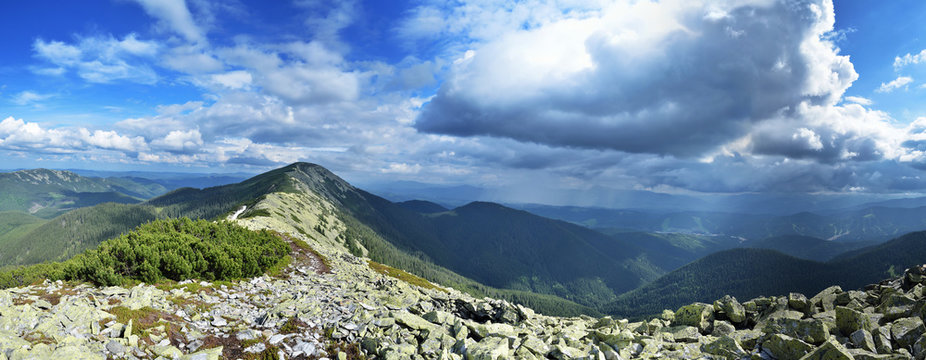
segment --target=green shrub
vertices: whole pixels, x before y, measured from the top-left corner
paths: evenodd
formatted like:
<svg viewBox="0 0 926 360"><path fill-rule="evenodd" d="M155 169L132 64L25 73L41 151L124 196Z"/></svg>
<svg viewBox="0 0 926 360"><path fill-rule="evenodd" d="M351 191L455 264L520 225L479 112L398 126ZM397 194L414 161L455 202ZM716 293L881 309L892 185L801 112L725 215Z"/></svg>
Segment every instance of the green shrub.
<svg viewBox="0 0 926 360"><path fill-rule="evenodd" d="M280 237L268 231L254 231L223 221L215 223L203 220L182 219L158 220L140 226L135 230L122 236L102 242L98 248L86 251L62 263L41 264L23 268L17 268L0 273L0 285L17 286L32 281L39 281L43 278L86 281L101 285L120 285L128 279L152 283L167 279L178 281L188 279L227 280L257 276L278 264L288 256L290 248Z"/></svg>

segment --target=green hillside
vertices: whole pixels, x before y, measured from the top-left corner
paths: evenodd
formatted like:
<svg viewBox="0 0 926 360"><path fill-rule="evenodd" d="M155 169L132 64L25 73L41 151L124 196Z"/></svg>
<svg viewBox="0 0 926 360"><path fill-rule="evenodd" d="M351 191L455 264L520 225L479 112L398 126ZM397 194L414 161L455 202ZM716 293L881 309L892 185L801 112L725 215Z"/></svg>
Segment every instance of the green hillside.
<svg viewBox="0 0 926 360"><path fill-rule="evenodd" d="M811 237L798 235L785 235L744 243L744 247L776 250L784 254L802 259L818 261L828 261L841 254L868 246L872 246L873 242L847 242L829 241Z"/></svg>
<svg viewBox="0 0 926 360"><path fill-rule="evenodd" d="M16 236L11 235L0 243L0 265L20 265L65 260L83 251L98 246L102 241L122 234L141 224L158 218L157 209L149 206L107 203L72 211L34 227L27 231L22 231Z"/></svg>
<svg viewBox="0 0 926 360"><path fill-rule="evenodd" d="M603 308L603 312L626 317L638 317L644 315L657 314L664 309L676 309L680 306L695 302L716 299L728 294L738 298L748 299L764 295L781 294L791 292L814 293L832 284L834 280L821 274L830 274L830 267L825 264L794 258L772 250L762 249L732 249L709 255L669 273L655 281L637 289L621 295L617 301Z"/></svg>
<svg viewBox="0 0 926 360"><path fill-rule="evenodd" d="M726 294L746 299L762 295L783 294L790 292L814 293L828 286L837 285L847 289L855 289L894 275L902 270L922 263L926 256L926 232L914 232L879 245L860 250L848 256L840 257L825 263L800 259L767 249L733 249L712 254L669 273L655 281L635 290L621 295L618 300L602 308L602 312L623 316L640 316L656 314L663 309L673 309L685 304L719 298Z"/></svg>
<svg viewBox="0 0 926 360"><path fill-rule="evenodd" d="M8 210L25 212L43 218L51 218L71 210L107 202L122 203L137 203L144 199L165 193L167 189L160 185L147 180L123 178L104 178L84 177L68 171L33 169L0 174L0 211Z"/></svg>
<svg viewBox="0 0 926 360"><path fill-rule="evenodd" d="M645 252L649 261L665 271L671 271L698 259L715 252L742 246L742 240L734 237L705 235L682 233L661 233L639 232L634 231L628 232L612 229L602 229L601 232L621 241L632 244Z"/></svg>
<svg viewBox="0 0 926 360"><path fill-rule="evenodd" d="M0 249L5 244L19 238L42 225L46 220L37 217L23 212L15 211L2 211L0 214Z"/></svg>
<svg viewBox="0 0 926 360"><path fill-rule="evenodd" d="M397 204L406 208L413 211L424 214L430 214L444 212L450 210L442 206L432 202L420 200L408 200Z"/></svg>

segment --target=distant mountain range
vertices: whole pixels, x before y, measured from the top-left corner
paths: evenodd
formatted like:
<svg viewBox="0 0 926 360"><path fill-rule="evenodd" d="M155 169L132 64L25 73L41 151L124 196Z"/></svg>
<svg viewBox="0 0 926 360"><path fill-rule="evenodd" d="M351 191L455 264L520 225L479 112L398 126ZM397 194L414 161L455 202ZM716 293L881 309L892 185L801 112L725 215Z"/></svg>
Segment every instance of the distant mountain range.
<svg viewBox="0 0 926 360"><path fill-rule="evenodd" d="M772 237L797 235L842 242L882 242L907 233L926 229L926 207L908 208L870 207L822 214L807 212L802 212L786 215L762 215L724 212L650 212L638 210L624 210L593 208L545 206L534 205L522 207L528 211L543 216L571 222L593 228L614 231L671 232L732 236L754 241Z"/></svg>
<svg viewBox="0 0 926 360"><path fill-rule="evenodd" d="M37 169L33 170L24 170L8 173L0 173L0 210L22 211L39 217L50 218L72 209L90 206L105 202L126 203L136 203L144 199L165 193L168 190L164 186L145 179L84 177L69 171Z"/></svg>

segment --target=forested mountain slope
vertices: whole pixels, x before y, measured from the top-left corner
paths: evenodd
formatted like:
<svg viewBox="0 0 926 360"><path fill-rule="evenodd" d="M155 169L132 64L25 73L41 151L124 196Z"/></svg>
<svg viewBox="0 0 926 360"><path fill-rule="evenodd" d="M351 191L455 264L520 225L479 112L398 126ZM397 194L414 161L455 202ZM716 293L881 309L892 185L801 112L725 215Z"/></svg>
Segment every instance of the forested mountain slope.
<svg viewBox="0 0 926 360"><path fill-rule="evenodd" d="M161 185L148 181L124 178L104 178L84 177L69 171L35 169L18 171L7 173L0 173L0 211L5 210L23 211L44 218L50 218L70 210L106 202L127 203L137 203L145 199L165 193L167 189Z"/></svg>
<svg viewBox="0 0 926 360"><path fill-rule="evenodd" d="M838 285L848 289L858 288L882 278L896 275L902 269L923 263L926 258L926 232L914 232L876 246L863 249L846 256L836 258L828 262L818 262L800 259L767 249L734 249L715 253L669 273L655 281L633 291L621 295L617 301L603 308L603 312L624 316L641 316L654 314L662 309L679 307L684 304L716 298L727 294L740 298L749 298L762 295L781 294L790 291L814 293L832 285Z"/></svg>

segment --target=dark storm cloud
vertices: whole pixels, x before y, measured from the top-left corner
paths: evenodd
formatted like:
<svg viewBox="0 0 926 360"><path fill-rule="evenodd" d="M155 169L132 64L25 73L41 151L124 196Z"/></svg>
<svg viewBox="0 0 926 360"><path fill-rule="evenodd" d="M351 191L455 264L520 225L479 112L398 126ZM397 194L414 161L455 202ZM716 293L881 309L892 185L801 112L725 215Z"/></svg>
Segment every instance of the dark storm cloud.
<svg viewBox="0 0 926 360"><path fill-rule="evenodd" d="M817 2L776 2L770 6L741 6L722 14L707 14L704 9L689 9L676 19L681 26L646 44L627 45L619 39L624 35L620 30L609 32L607 26L582 39L592 65L565 78L534 74L543 80L525 87L522 94L490 91L494 87L512 89L507 79L482 75L487 68L509 67L514 69L532 59L507 57L507 50L489 46L479 51L451 76L417 118L416 128L423 132L466 136L485 135L558 146L616 150L638 153L670 154L679 157L697 156L748 133L753 124L775 116L789 116L800 103L821 104L832 102L857 77L850 63L837 56L831 45L819 39L831 26L831 10Z"/></svg>

